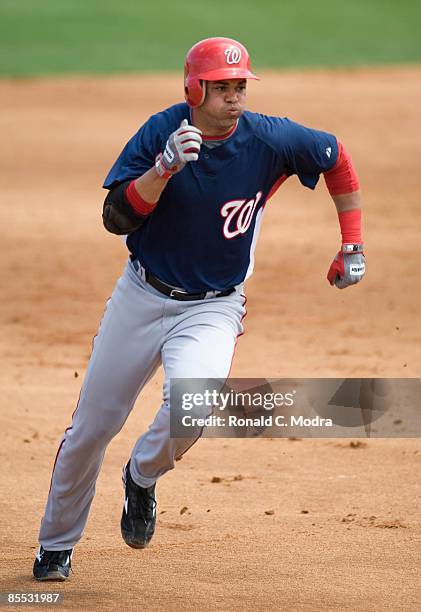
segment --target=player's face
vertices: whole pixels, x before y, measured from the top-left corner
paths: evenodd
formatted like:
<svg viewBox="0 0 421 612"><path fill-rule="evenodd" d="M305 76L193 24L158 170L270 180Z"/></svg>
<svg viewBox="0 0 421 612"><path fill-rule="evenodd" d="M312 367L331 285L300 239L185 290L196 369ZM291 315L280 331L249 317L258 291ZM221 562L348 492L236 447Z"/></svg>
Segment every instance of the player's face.
<svg viewBox="0 0 421 612"><path fill-rule="evenodd" d="M222 134L228 131L235 123L244 111L246 102L246 91L247 81L244 79L227 79L229 80L211 81L206 82L206 95L204 103L194 111L194 117L197 118L199 126L204 132L210 135L217 134Z"/></svg>

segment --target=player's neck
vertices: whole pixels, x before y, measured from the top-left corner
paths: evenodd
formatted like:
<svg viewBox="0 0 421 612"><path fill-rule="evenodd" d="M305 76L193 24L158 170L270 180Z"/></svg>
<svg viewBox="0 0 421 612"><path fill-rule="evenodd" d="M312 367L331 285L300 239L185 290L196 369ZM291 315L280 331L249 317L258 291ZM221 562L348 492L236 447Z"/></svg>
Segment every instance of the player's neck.
<svg viewBox="0 0 421 612"><path fill-rule="evenodd" d="M230 136L235 130L238 123L238 119L233 119L233 121L222 125L215 124L208 121L194 108L191 113L192 124L200 129L202 132L204 139L224 139Z"/></svg>

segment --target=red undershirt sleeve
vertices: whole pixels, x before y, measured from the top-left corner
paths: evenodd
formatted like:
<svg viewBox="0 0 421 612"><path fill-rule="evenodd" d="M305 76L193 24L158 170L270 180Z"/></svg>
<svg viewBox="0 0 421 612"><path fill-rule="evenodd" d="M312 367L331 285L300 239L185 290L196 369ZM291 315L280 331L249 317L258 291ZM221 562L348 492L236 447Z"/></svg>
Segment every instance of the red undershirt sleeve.
<svg viewBox="0 0 421 612"><path fill-rule="evenodd" d="M357 174L353 166L351 157L341 142L338 140L338 155L337 160L333 168L324 173L325 182L329 192L332 196L346 194L359 190L360 186Z"/></svg>

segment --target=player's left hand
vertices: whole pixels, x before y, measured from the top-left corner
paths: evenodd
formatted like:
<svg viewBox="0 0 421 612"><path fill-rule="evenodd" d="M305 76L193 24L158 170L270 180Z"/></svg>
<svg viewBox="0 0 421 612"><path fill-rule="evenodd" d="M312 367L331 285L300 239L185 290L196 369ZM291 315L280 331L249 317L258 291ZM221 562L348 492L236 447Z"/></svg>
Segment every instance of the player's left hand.
<svg viewBox="0 0 421 612"><path fill-rule="evenodd" d="M328 272L327 278L331 285L342 289L361 281L365 273L365 258L362 244L345 244L335 257Z"/></svg>

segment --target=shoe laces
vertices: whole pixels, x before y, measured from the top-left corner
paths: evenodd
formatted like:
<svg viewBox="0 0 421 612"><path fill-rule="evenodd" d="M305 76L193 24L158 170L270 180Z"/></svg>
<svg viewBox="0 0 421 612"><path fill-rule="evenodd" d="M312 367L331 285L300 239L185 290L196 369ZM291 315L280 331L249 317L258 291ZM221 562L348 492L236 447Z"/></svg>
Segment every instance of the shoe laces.
<svg viewBox="0 0 421 612"><path fill-rule="evenodd" d="M141 490L139 492L138 490L136 509L137 510L135 518L140 518L146 523L148 519L152 518L157 504L156 500L153 494L153 488L150 494L150 489L146 489L141 487L137 487Z"/></svg>
<svg viewBox="0 0 421 612"><path fill-rule="evenodd" d="M126 495L134 501L134 503L129 503L129 512L133 519L141 519L145 524L154 516L154 512L157 504L154 494L155 489L155 485L148 488L141 487L134 482L130 473L130 460L123 471L123 479L126 489Z"/></svg>
<svg viewBox="0 0 421 612"><path fill-rule="evenodd" d="M60 565L69 558L71 558L71 554L72 550L54 551L47 551L44 549L41 556L41 564L46 565L50 563Z"/></svg>

